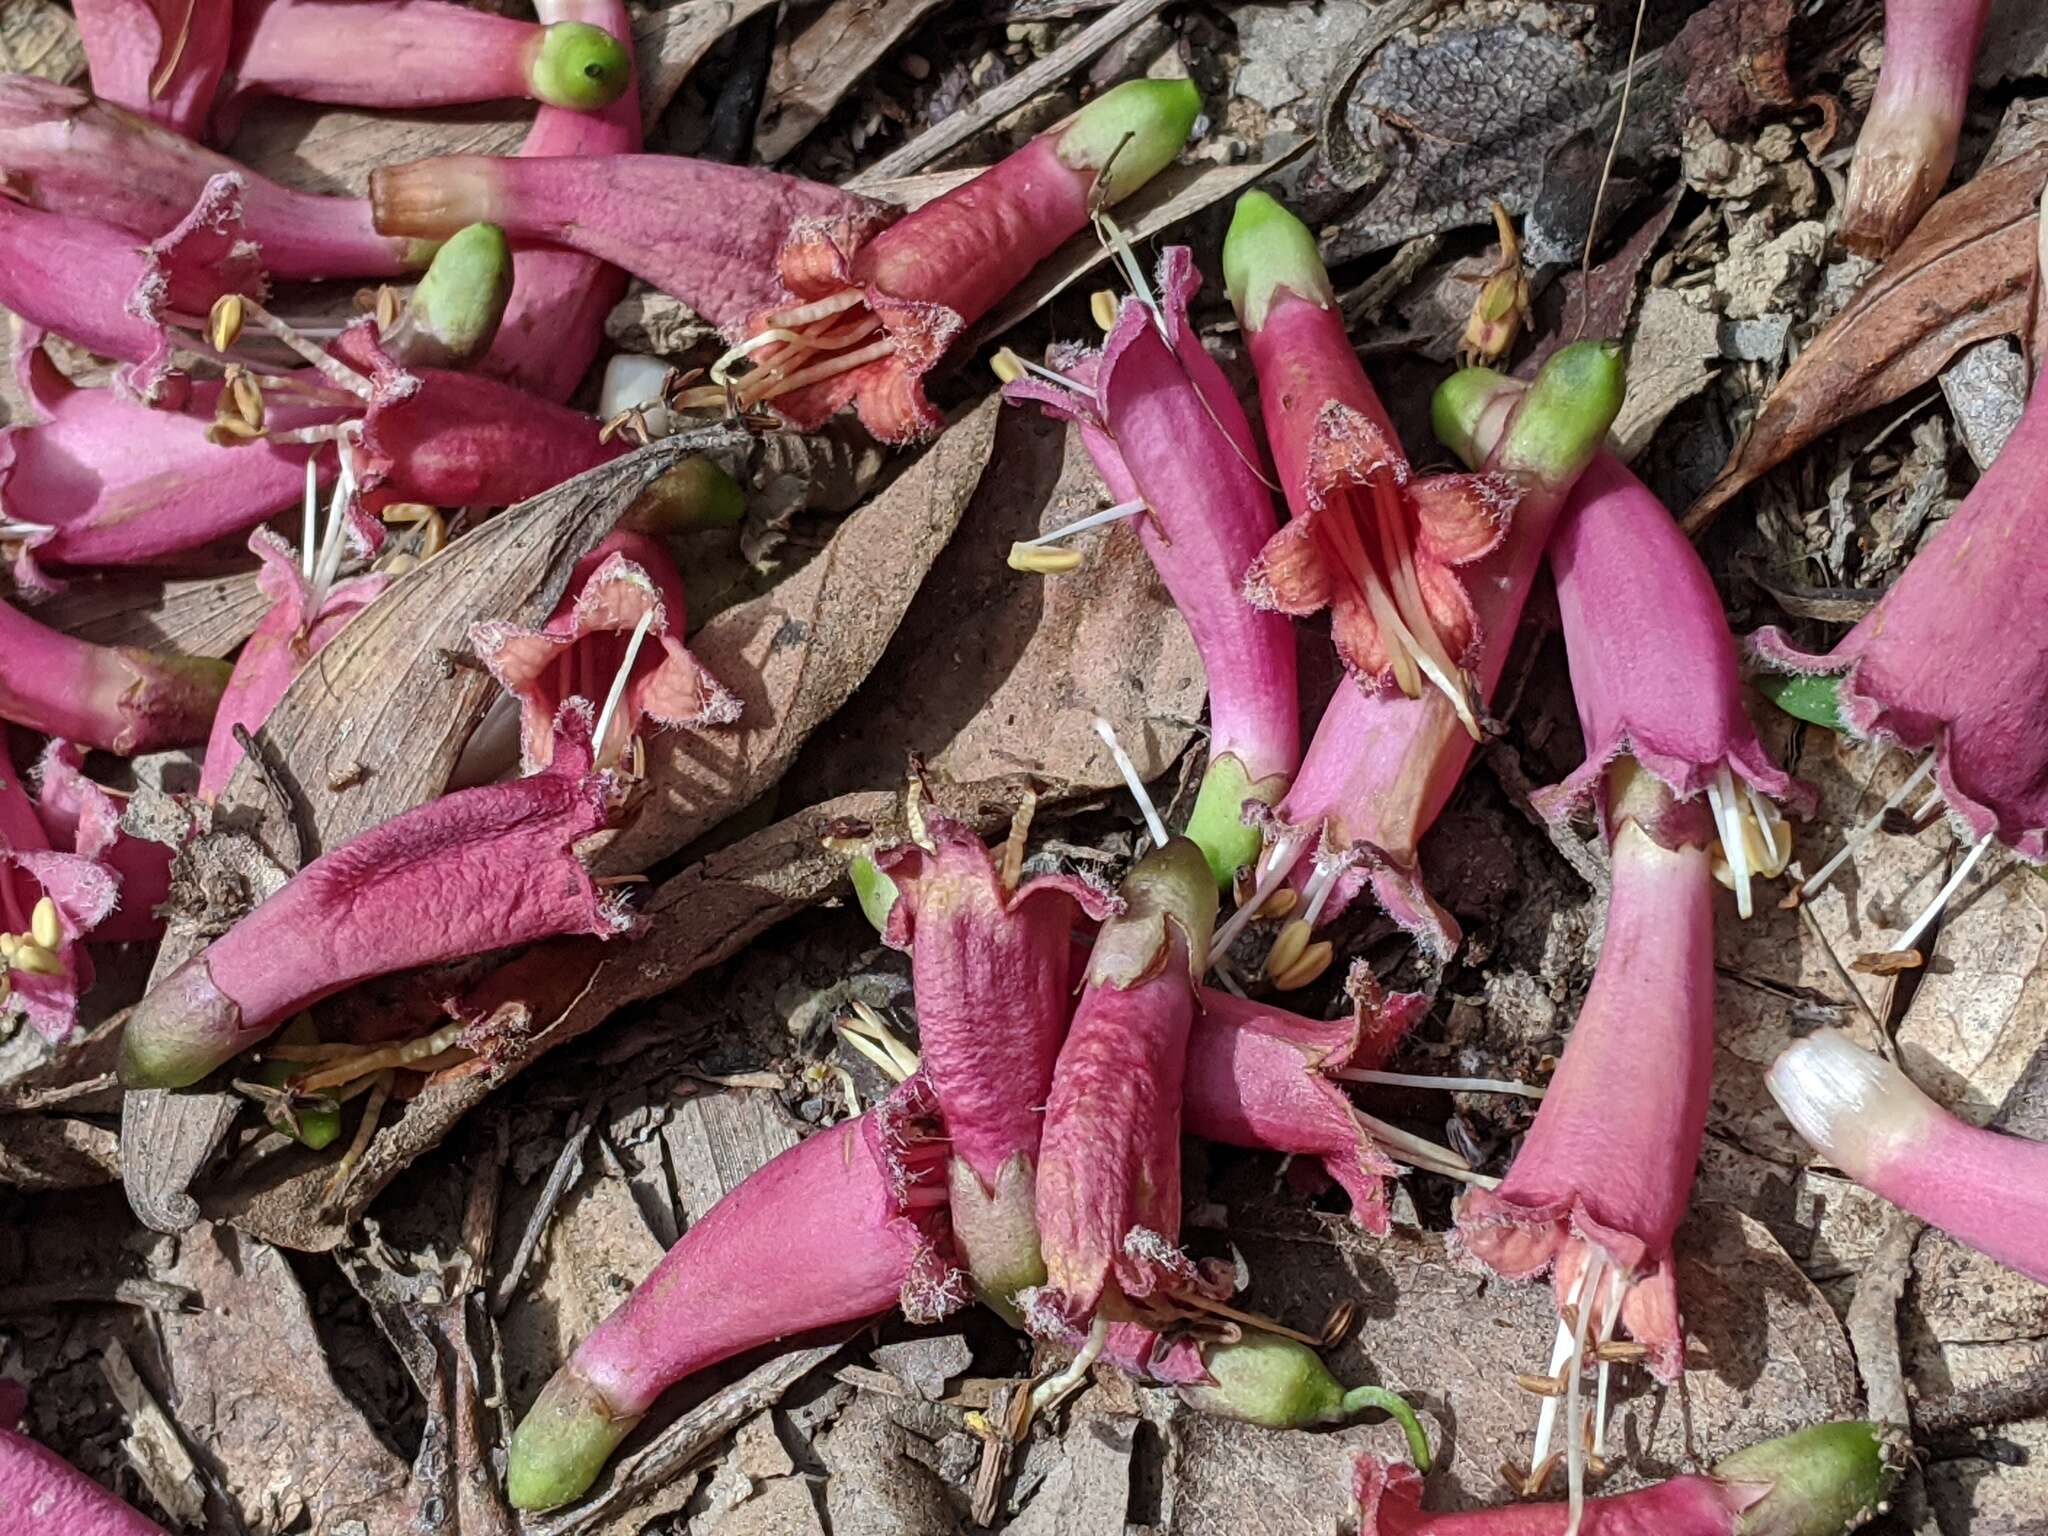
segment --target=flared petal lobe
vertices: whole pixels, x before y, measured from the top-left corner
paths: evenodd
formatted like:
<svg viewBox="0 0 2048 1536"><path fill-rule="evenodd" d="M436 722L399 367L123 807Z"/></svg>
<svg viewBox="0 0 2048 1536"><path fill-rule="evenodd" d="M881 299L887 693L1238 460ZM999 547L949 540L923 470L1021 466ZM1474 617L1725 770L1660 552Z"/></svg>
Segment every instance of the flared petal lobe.
<svg viewBox="0 0 2048 1536"><path fill-rule="evenodd" d="M90 935L99 942L150 942L161 938L165 922L156 912L170 894L172 849L167 846L132 834L121 828L122 801L84 774L85 754L75 742L52 740L37 763L37 813L52 845L98 863L111 871L117 882L118 906L95 925Z"/></svg>
<svg viewBox="0 0 2048 1536"><path fill-rule="evenodd" d="M118 886L113 872L94 858L51 850L41 821L8 760L4 728L0 728L0 1022L24 1018L49 1041L66 1039L76 1024L79 999L92 986L93 970L82 940L114 910Z"/></svg>

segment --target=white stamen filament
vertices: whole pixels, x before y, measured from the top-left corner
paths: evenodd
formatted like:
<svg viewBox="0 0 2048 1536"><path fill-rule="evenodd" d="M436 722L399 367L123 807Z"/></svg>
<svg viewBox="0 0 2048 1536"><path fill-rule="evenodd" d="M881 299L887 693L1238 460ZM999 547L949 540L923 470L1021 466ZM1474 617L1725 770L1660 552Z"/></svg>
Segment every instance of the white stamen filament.
<svg viewBox="0 0 2048 1536"><path fill-rule="evenodd" d="M721 387L739 382L731 376L730 370L734 364L747 358L753 352L773 343L799 344L805 339L793 329L769 328L749 337L729 349L711 365L709 376L713 383Z"/></svg>
<svg viewBox="0 0 2048 1536"><path fill-rule="evenodd" d="M1307 904L1301 919L1313 930L1342 875L1358 861L1359 855L1355 850L1348 850L1339 855L1318 860L1317 865L1305 889Z"/></svg>
<svg viewBox="0 0 2048 1536"><path fill-rule="evenodd" d="M628 641L624 657L613 679L592 734L593 751L601 754L609 725L626 689L637 655L658 611L658 604L650 603L643 611Z"/></svg>
<svg viewBox="0 0 2048 1536"><path fill-rule="evenodd" d="M1612 1362L1602 1357L1598 1363L1597 1389L1592 1450L1594 1457L1604 1457L1609 1385ZM1608 1303L1604 1309L1597 1343L1603 1345L1611 1340L1618 1322L1623 1296L1623 1287L1611 1285Z"/></svg>
<svg viewBox="0 0 2048 1536"><path fill-rule="evenodd" d="M1946 906L1972 871L1994 844L1995 837L1987 835L1978 840L1928 906L1890 948L1891 953L1901 953L1913 949L1916 942Z"/></svg>
<svg viewBox="0 0 2048 1536"><path fill-rule="evenodd" d="M1167 330L1162 308L1145 275L1128 235L1106 211L1094 215L1098 235L1127 280L1134 294L1147 309L1161 338L1171 348L1172 340Z"/></svg>
<svg viewBox="0 0 2048 1536"><path fill-rule="evenodd" d="M1794 894L1794 901L1803 902L1819 892L1848 859L1858 845L1879 827L1888 813L1896 809L1935 766L1934 754L1930 753L1907 779L1889 795L1874 814L1861 823L1848 834L1841 849L1813 874L1805 879ZM1934 799L1941 794L1937 788Z"/></svg>
<svg viewBox="0 0 2048 1536"><path fill-rule="evenodd" d="M864 296L861 289L850 287L825 298L780 311L767 317L767 324L774 327L793 330L843 311L863 302Z"/></svg>
<svg viewBox="0 0 2048 1536"><path fill-rule="evenodd" d="M1290 828L1274 839L1263 854L1258 880L1250 896L1234 910L1215 932L1209 950L1212 966L1218 964L1231 945L1286 880L1311 834L1307 828Z"/></svg>
<svg viewBox="0 0 2048 1536"><path fill-rule="evenodd" d="M1034 1415L1044 1412L1082 1384L1092 1366L1102 1353L1106 1343L1107 1319L1098 1312L1092 1323L1087 1340L1068 1366L1038 1385L1031 1394L1031 1410Z"/></svg>
<svg viewBox="0 0 2048 1536"><path fill-rule="evenodd" d="M305 468L301 557L302 578L310 585L313 577L318 526L318 502L317 469L313 457L309 456Z"/></svg>
<svg viewBox="0 0 2048 1536"><path fill-rule="evenodd" d="M1760 866L1766 875L1774 875L1782 871L1789 857L1789 846L1781 854L1775 808L1758 791L1754 785L1745 780L1743 786L1764 844L1764 858Z"/></svg>
<svg viewBox="0 0 2048 1536"><path fill-rule="evenodd" d="M1530 1465L1540 1467L1547 1458L1560 1399L1553 1396L1545 1396L1542 1401ZM1572 1356L1573 1344L1571 1328L1560 1317L1547 1372L1550 1377L1558 1376ZM1587 1273L1583 1271L1567 1297L1567 1306L1575 1308L1579 1306L1586 1290Z"/></svg>
<svg viewBox="0 0 2048 1536"><path fill-rule="evenodd" d="M1048 367L1035 363L1013 351L1009 354L1024 370L1058 386L1065 390L1080 394L1086 393L1081 385L1074 379Z"/></svg>
<svg viewBox="0 0 2048 1536"><path fill-rule="evenodd" d="M1331 1071L1329 1075L1342 1080L1366 1084L1423 1088L1450 1091L1490 1092L1542 1100L1547 1090L1540 1086L1507 1080L1475 1077L1458 1077L1385 1071L1372 1069L1345 1068Z"/></svg>
<svg viewBox="0 0 2048 1536"><path fill-rule="evenodd" d="M1053 531L1028 540L1019 541L1019 545L1026 548L1053 545L1079 533L1144 512L1148 508L1143 499L1139 498L1092 513Z"/></svg>
<svg viewBox="0 0 2048 1536"><path fill-rule="evenodd" d="M1162 820L1131 760L1119 742L1113 728L1107 720L1098 716L1093 721L1095 731L1108 747L1117 766L1140 809L1155 847L1164 848L1170 839Z"/></svg>
<svg viewBox="0 0 2048 1536"><path fill-rule="evenodd" d="M1568 1362L1566 1447L1569 1515L1563 1536L1577 1536L1584 1511L1585 1493L1585 1441L1582 1433L1579 1407L1586 1335L1605 1266L1605 1255L1596 1248L1589 1248L1585 1285L1578 1305L1570 1358Z"/></svg>
<svg viewBox="0 0 2048 1536"><path fill-rule="evenodd" d="M353 369L318 346L303 333L274 316L253 300L244 299L244 314L264 331L283 343L308 363L330 383L365 402L372 400L372 385Z"/></svg>
<svg viewBox="0 0 2048 1536"><path fill-rule="evenodd" d="M1752 915L1753 904L1747 842L1741 822L1739 806L1735 803L1732 779L1727 764L1718 767L1716 778L1707 784L1706 789L1720 841L1723 855L1729 867L1740 916L1746 920Z"/></svg>
<svg viewBox="0 0 2048 1536"><path fill-rule="evenodd" d="M0 519L0 538L21 539L30 539L39 537L55 532L54 525L47 525L24 521Z"/></svg>
<svg viewBox="0 0 2048 1536"><path fill-rule="evenodd" d="M1470 1162L1451 1148L1428 1140L1354 1107L1352 1113L1359 1125L1378 1142L1409 1160L1436 1170L1470 1172Z"/></svg>
<svg viewBox="0 0 2048 1536"><path fill-rule="evenodd" d="M329 506L326 524L321 539L313 575L310 581L307 612L309 625L319 612L340 569L345 543L343 535L346 510L356 488L349 442L345 437L338 441L339 470Z"/></svg>

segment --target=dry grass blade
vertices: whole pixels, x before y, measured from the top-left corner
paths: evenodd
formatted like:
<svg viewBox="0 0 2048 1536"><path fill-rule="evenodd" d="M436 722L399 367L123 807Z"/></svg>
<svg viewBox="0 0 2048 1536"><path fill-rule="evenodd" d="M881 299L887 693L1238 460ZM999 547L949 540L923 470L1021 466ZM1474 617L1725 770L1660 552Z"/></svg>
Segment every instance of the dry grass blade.
<svg viewBox="0 0 2048 1536"><path fill-rule="evenodd" d="M1885 406L1931 380L1964 346L2022 330L2029 324L2036 260L2036 215L2043 178L2048 175L2048 147L2044 145L1986 171L1936 203L1898 250L1787 370L1721 473L1685 514L1684 529L1696 537L1726 504L1762 474L1856 415Z"/></svg>

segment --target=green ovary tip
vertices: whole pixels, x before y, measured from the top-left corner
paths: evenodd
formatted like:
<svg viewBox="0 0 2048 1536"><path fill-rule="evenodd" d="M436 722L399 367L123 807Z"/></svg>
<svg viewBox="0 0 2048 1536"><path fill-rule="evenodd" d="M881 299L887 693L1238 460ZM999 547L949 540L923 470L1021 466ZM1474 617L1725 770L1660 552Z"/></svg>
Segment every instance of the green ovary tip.
<svg viewBox="0 0 2048 1536"><path fill-rule="evenodd" d="M598 1392L573 1373L573 1366L566 1366L551 1379L513 1434L508 1456L507 1497L516 1509L534 1511L556 1508L582 1495L595 1481L608 1459L639 1420L613 1415Z"/></svg>
<svg viewBox="0 0 2048 1536"><path fill-rule="evenodd" d="M1138 189L1177 157L1202 109L1199 91L1191 79L1140 79L1117 86L1082 109L1060 135L1057 146L1058 157L1069 167L1102 172L1096 188L1105 202L1113 204Z"/></svg>
<svg viewBox="0 0 2048 1536"><path fill-rule="evenodd" d="M1222 261L1227 291L1240 322L1250 331L1262 330L1276 290L1283 288L1327 308L1335 297L1313 233L1300 219L1268 193L1254 190L1239 197L1223 246Z"/></svg>
<svg viewBox="0 0 2048 1536"><path fill-rule="evenodd" d="M891 877L881 871L867 855L857 855L849 863L849 874L861 911L878 933L886 929L888 914L897 899L898 891Z"/></svg>
<svg viewBox="0 0 2048 1536"><path fill-rule="evenodd" d="M533 96L545 104L574 110L595 111L607 107L623 95L631 81L631 57L624 45L603 28L580 22L560 22L543 27L529 65L528 77Z"/></svg>
<svg viewBox="0 0 2048 1536"><path fill-rule="evenodd" d="M1441 384L1432 402L1432 423L1443 444L1471 466L1523 472L1550 487L1567 487L1601 446L1622 404L1625 391L1625 369L1620 344L1609 341L1581 341L1562 348L1546 361L1534 382L1526 387L1488 368L1462 369Z"/></svg>
<svg viewBox="0 0 2048 1536"><path fill-rule="evenodd" d="M1186 828L1186 836L1200 848L1220 889L1229 886L1237 870L1256 860L1262 844L1261 829L1243 822L1244 803L1255 800L1268 806L1276 804L1288 788L1287 780L1277 775L1254 783L1235 755L1226 754L1210 761Z"/></svg>

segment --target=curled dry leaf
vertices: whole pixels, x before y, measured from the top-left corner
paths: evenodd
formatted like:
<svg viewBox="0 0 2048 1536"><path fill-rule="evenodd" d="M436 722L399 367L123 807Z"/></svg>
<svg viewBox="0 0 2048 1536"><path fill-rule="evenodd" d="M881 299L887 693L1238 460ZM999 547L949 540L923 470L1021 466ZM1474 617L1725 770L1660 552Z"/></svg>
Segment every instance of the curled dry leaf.
<svg viewBox="0 0 2048 1536"><path fill-rule="evenodd" d="M1891 258L1807 347L1773 390L1727 464L1684 516L1685 530L1696 537L1727 503L1765 472L1852 417L1888 405L1933 378L1962 348L1991 337L2019 332L2029 324L2036 261L2036 220L2042 183L2048 172L2048 146L2040 146L1990 169L1936 202Z"/></svg>
<svg viewBox="0 0 2048 1536"><path fill-rule="evenodd" d="M1183 619L1167 598L1135 536L1122 525L1076 538L1087 563L1051 579L1017 574L1002 561L1009 546L1094 511L1108 500L1077 431L1033 411L1009 409L997 427L994 456L1003 472L985 477L884 657L852 703L816 734L785 781L794 800L814 802L857 788L891 787L901 779L906 753L915 751L937 776L999 796L1000 781L1024 775L1049 794L1089 792L1122 784L1121 775L1089 721L1108 718L1146 779L1156 779L1188 744L1205 698L1204 673Z"/></svg>
<svg viewBox="0 0 2048 1536"><path fill-rule="evenodd" d="M468 626L488 616L536 627L552 611L578 558L599 543L639 493L685 457L734 451L745 439L716 426L672 437L585 474L502 514L392 585L297 677L255 739L260 751L245 759L221 796L212 831L198 841L173 888L173 907L194 914L172 922L156 961L158 980L195 954L237 914L220 910L222 896L247 909L308 858L438 794L495 687L486 672L450 659L468 656ZM234 1118L239 1100L227 1093L136 1090L123 1098L124 1183L139 1218L159 1230L177 1231L197 1219L198 1209L184 1193ZM292 799L284 802L267 772Z"/></svg>
<svg viewBox="0 0 2048 1536"><path fill-rule="evenodd" d="M990 460L1001 402L993 396L954 424L893 483L841 525L823 551L769 593L721 613L692 636L689 644L702 665L740 698L742 711L737 727L712 733L670 732L648 740L645 789L595 863L601 873L635 873L683 848L728 816L751 803L779 780L811 733L861 685L882 655L933 561L951 537Z"/></svg>

